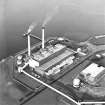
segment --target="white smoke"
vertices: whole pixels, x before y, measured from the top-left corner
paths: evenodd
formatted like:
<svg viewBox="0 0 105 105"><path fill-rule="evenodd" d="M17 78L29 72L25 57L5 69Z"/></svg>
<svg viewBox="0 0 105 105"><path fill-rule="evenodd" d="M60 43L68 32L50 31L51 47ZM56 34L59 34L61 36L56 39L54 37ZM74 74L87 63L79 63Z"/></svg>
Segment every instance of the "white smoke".
<svg viewBox="0 0 105 105"><path fill-rule="evenodd" d="M28 28L27 33L30 33L37 25L38 24L34 22L29 26L29 30Z"/></svg>
<svg viewBox="0 0 105 105"><path fill-rule="evenodd" d="M58 13L59 6L57 6L51 11L53 12L48 13L46 16L44 21L43 22L42 27L45 27L48 23L49 22L51 21L54 16Z"/></svg>

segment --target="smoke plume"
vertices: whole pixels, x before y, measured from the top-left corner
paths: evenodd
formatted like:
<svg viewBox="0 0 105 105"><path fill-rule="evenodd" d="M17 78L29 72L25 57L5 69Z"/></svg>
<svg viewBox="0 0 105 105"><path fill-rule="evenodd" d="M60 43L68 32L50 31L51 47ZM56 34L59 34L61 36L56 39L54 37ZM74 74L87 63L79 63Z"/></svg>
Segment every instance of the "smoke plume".
<svg viewBox="0 0 105 105"><path fill-rule="evenodd" d="M44 21L43 22L42 27L45 27L48 23L49 22L51 21L54 16L58 13L59 6L57 6L51 11L53 12L48 13L46 16Z"/></svg>
<svg viewBox="0 0 105 105"><path fill-rule="evenodd" d="M29 26L29 30L28 28L27 33L30 33L37 25L38 24L34 22Z"/></svg>

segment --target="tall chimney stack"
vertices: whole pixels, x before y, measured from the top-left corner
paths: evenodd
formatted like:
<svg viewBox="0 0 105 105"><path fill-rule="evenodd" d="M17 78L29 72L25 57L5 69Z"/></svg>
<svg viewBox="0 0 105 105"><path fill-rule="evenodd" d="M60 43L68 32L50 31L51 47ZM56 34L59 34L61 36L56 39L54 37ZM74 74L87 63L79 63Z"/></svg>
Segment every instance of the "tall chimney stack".
<svg viewBox="0 0 105 105"><path fill-rule="evenodd" d="M42 47L44 50L45 44L44 46L45 41L44 43L45 38L44 40L45 34L45 28L46 27L42 26Z"/></svg>
<svg viewBox="0 0 105 105"><path fill-rule="evenodd" d="M28 35L28 55L30 58L31 54L31 48L30 45L31 47L30 42L31 44L30 39L30 35Z"/></svg>

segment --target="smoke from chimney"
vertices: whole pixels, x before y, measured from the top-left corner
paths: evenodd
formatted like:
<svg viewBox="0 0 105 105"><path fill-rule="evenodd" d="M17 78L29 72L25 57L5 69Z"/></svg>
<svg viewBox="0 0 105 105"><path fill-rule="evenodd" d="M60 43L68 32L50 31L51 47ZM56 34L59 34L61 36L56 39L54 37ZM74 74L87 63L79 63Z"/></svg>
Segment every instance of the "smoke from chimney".
<svg viewBox="0 0 105 105"><path fill-rule="evenodd" d="M60 6L56 6L52 11L53 12L48 13L45 18L44 23L43 21L42 27L45 27L48 23L49 22L51 21L53 17L57 14L59 7Z"/></svg>
<svg viewBox="0 0 105 105"><path fill-rule="evenodd" d="M29 30L28 28L27 33L29 33L38 25L34 22L29 26Z"/></svg>

